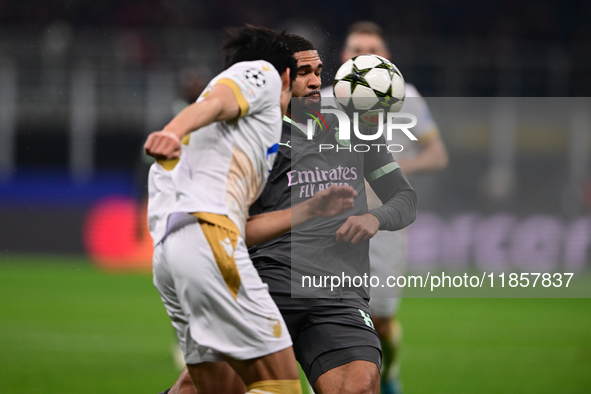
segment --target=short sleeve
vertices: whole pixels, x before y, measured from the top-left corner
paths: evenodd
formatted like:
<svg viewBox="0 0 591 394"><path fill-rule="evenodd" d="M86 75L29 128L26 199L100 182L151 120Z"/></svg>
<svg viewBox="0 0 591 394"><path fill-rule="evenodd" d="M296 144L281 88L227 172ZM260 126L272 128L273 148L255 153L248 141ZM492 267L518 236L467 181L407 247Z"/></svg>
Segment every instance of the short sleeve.
<svg viewBox="0 0 591 394"><path fill-rule="evenodd" d="M211 86L222 84L229 87L235 96L240 108L240 113L239 117L255 114L271 106L275 106L279 105L282 84L279 74L271 64L265 61L260 60L258 61L240 62L227 69L215 78L212 82Z"/></svg>
<svg viewBox="0 0 591 394"><path fill-rule="evenodd" d="M427 143L439 135L438 127L432 117L426 102L413 85L407 83L406 88L406 97L401 112L411 113L417 117L417 125L412 128L413 133L421 144Z"/></svg>
<svg viewBox="0 0 591 394"><path fill-rule="evenodd" d="M364 153L364 174L365 178L368 182L372 182L386 174L400 168L398 164L395 161L392 155L384 148L380 149L372 149ZM375 145L388 146L383 136L380 136Z"/></svg>

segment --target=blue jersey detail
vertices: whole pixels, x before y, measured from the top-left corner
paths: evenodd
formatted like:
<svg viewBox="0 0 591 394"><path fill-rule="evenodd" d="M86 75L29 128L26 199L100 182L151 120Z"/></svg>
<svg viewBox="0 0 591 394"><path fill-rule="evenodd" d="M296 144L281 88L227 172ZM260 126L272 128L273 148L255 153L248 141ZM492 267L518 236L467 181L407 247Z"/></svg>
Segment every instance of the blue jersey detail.
<svg viewBox="0 0 591 394"><path fill-rule="evenodd" d="M268 148L266 156L268 158L271 154L275 154L277 153L279 148L279 145L280 144L276 143L269 148Z"/></svg>

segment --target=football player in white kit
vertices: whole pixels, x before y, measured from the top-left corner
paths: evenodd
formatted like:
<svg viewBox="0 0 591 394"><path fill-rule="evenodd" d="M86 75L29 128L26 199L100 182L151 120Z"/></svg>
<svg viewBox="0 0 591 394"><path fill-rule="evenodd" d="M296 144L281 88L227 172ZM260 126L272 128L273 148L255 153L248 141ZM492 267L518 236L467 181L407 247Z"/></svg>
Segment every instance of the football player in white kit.
<svg viewBox="0 0 591 394"><path fill-rule="evenodd" d="M310 199L293 207L279 211L270 212L249 217L246 226L245 242L248 247L258 243L270 240L315 217L326 217L338 214L353 207L355 198L357 194L350 186L333 186L318 193ZM153 240L157 266L159 262L162 245L160 241L166 233L168 214L174 206L176 201L176 193L172 176L177 160L159 160L153 163L149 170L148 181L148 226ZM221 391L231 393L245 391L244 382L232 371L228 370L229 366L224 363L207 363L208 379L200 379L201 383L212 383L212 392ZM194 392L193 383L189 380L179 380L175 385L175 392ZM168 296L169 309L175 307L173 315L182 315L181 305L173 302L175 298L173 288L162 290L171 292ZM186 348L186 335L179 335L179 342ZM173 322L176 329L179 322ZM199 393L209 392L203 390Z"/></svg>
<svg viewBox="0 0 591 394"><path fill-rule="evenodd" d="M290 338L280 313L249 259L244 239L248 208L261 192L273 163L281 132L282 118L291 97L291 83L295 77L295 62L281 35L269 30L249 26L227 31L224 48L227 69L212 80L197 102L179 113L163 130L150 134L145 145L146 152L160 161L150 170L155 173L150 182L153 190L165 191L151 195L151 229L157 238L154 259L154 281L176 330L189 372L199 392L206 392L207 387L199 387L200 377L209 373L211 363L227 361L242 379L250 392L300 393L300 386ZM159 207L167 206L171 188L175 197L172 209L166 212L159 212ZM162 224L164 215L167 219L166 229ZM162 171L171 170L169 179Z"/></svg>
<svg viewBox="0 0 591 394"><path fill-rule="evenodd" d="M392 143L400 143L405 149L401 152L393 155L407 177L417 172L442 170L447 166L448 158L446 149L440 137L438 128L431 116L427 104L412 84L406 83L406 99L401 111L417 116L418 122L411 132L418 138L418 142L410 146L407 139L399 141L393 139ZM370 307L375 328L382 342L382 359L381 394L401 393L397 379L397 356L401 333L401 328L396 316L400 299L399 288L385 286L371 289ZM380 277L380 283L385 283L387 276L397 276L405 273L407 260L406 238L404 231L391 232L387 231L380 231L370 240L370 259L371 275ZM390 60L390 55L384 33L377 24L367 21L359 21L349 27L344 47L341 53L342 63L353 57L363 54L375 54ZM369 210L381 206L381 201L366 183ZM332 86L322 90L322 97L332 97ZM398 136L393 133L393 138Z"/></svg>

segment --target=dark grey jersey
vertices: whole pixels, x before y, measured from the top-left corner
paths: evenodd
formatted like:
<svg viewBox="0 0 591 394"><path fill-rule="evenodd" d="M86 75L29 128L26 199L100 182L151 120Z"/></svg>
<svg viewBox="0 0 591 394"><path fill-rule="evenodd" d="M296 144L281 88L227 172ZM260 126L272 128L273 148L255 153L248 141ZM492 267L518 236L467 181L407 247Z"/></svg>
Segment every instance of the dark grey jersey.
<svg viewBox="0 0 591 394"><path fill-rule="evenodd" d="M387 182L381 183L380 179L389 174L400 172L391 154L387 152L385 139L368 143L359 139L352 133L350 142L339 139L337 118L332 116L325 116L326 122L322 130L316 132L312 140L308 139L301 126L288 119L284 119L283 130L279 151L267 184L259 199L251 206L250 215L289 208L310 198L316 193L333 185L349 185L358 192L353 209L329 218L316 218L274 240L250 248L251 258L266 257L272 259L299 275L313 275L318 276L331 275L362 276L369 273L369 241L353 244L336 242L336 232L350 216L362 215L368 211L364 179L376 186L376 192L384 202L393 196ZM385 211L387 216L387 207L381 212L373 212L382 224ZM355 295L368 297L366 289L355 289ZM355 151L354 147L363 145L371 147L366 153L364 147ZM334 149L319 151L321 146L334 146ZM412 190L407 182L405 187Z"/></svg>

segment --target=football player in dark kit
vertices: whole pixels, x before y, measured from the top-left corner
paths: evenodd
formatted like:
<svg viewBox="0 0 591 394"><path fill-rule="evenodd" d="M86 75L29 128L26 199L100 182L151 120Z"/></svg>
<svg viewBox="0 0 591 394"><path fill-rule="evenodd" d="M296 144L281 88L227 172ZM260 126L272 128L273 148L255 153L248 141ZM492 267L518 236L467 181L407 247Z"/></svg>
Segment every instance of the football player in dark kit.
<svg viewBox="0 0 591 394"><path fill-rule="evenodd" d="M306 120L289 111L284 120L279 151L265 188L258 200L251 206L250 215L264 220L265 214L290 208L331 184L346 184L354 188L358 194L354 203L354 208L334 217L313 219L306 224L268 241L251 240L249 252L260 277L269 287L269 292L280 310L291 335L296 357L314 390L319 394L368 393L379 394L381 355L380 340L371 323L368 288L363 287L340 287L335 298L296 298L291 296L302 275L331 275L362 276L369 273L369 239L379 230L399 230L411 224L416 218L416 194L385 147L362 153L342 149L319 153L318 144L346 145L338 136L338 123L336 117L326 114L326 128L316 131L312 140L307 140ZM298 73L292 89L293 97L303 98L307 107L319 107L322 62L312 43L300 36L288 34L289 43L297 61ZM364 178L384 203L382 207L369 211L365 193ZM170 393L191 393L183 389L182 381L189 377L184 373ZM364 142L351 133L350 145ZM219 379L212 378L212 386L220 385ZM292 271L296 279L292 288ZM307 294L300 286L303 297ZM373 142L385 144L386 140Z"/></svg>

